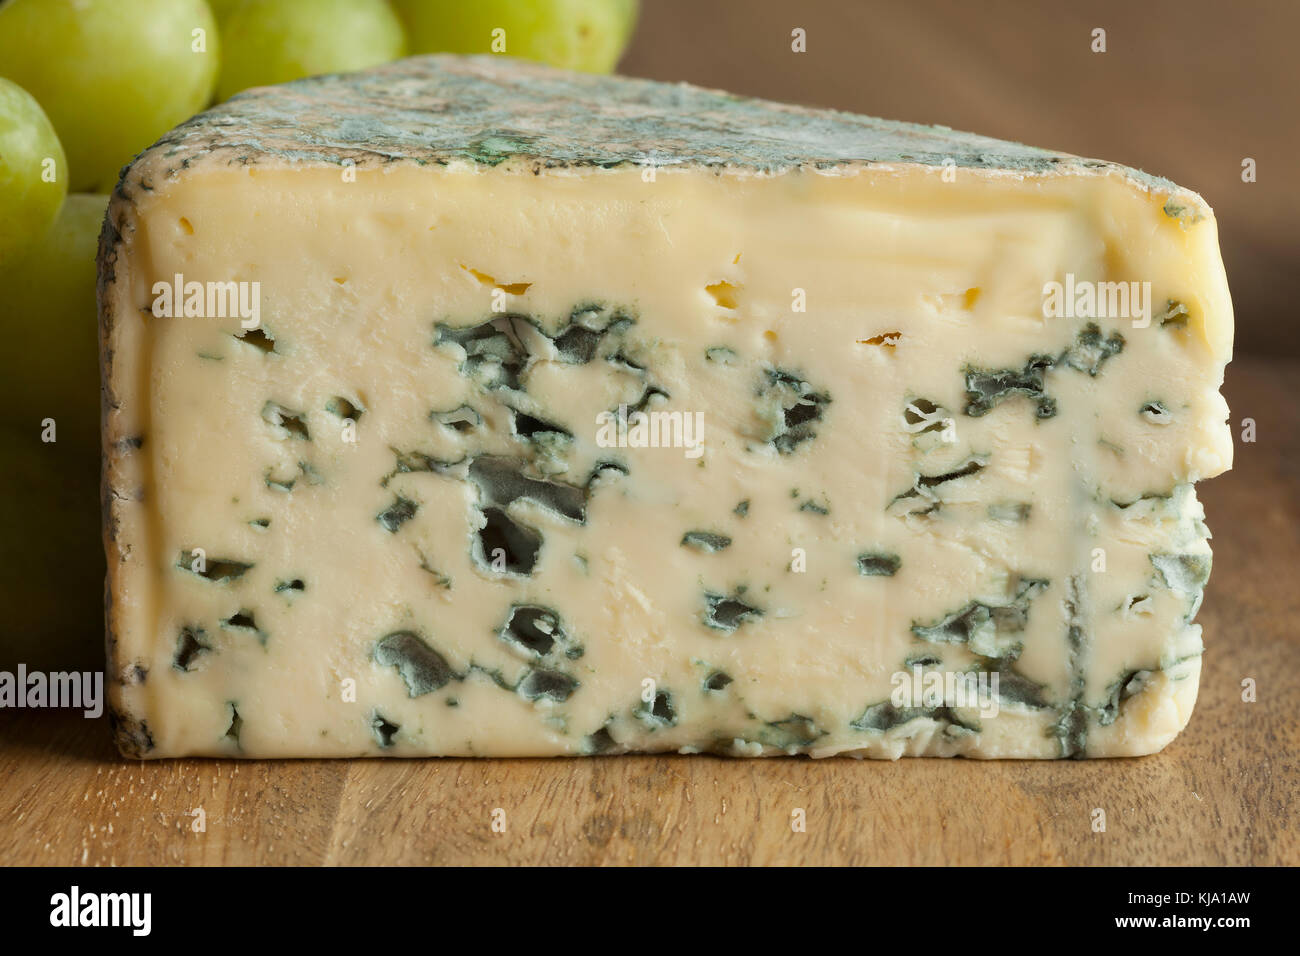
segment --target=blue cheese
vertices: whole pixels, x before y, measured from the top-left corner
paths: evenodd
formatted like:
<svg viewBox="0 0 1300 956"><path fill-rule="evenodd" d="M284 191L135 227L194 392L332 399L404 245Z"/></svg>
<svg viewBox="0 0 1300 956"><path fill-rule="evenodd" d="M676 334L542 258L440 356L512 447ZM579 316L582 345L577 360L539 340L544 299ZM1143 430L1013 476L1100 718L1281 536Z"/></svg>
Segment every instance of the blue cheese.
<svg viewBox="0 0 1300 956"><path fill-rule="evenodd" d="M514 756L660 751L1040 758L1137 755L1162 749L1187 723L1196 697L1202 643L1196 617L1211 560L1194 482L1230 468L1232 450L1220 388L1233 322L1211 211L1197 195L1131 169L950 131L762 102L679 85L569 74L504 59L437 56L245 93L176 129L129 167L112 200L101 248L110 701L119 746L129 756Z"/></svg>

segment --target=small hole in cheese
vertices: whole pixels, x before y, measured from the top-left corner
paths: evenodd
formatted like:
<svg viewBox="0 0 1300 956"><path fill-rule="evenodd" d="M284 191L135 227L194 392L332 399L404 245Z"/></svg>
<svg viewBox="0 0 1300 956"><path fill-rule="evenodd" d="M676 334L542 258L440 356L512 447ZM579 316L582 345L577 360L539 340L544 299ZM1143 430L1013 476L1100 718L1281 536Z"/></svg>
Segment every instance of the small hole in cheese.
<svg viewBox="0 0 1300 956"><path fill-rule="evenodd" d="M864 340L858 340L858 344L865 345L888 348L895 348L901 337L901 332L895 331L888 331Z"/></svg>
<svg viewBox="0 0 1300 956"><path fill-rule="evenodd" d="M509 283L501 282L491 275L473 268L461 265L462 269L466 271L486 287L498 288L510 295L523 295L530 287L532 283L524 282L517 282Z"/></svg>
<svg viewBox="0 0 1300 956"><path fill-rule="evenodd" d="M732 310L737 308L737 287L725 281L720 281L706 286L706 290L713 298L716 304L721 308Z"/></svg>

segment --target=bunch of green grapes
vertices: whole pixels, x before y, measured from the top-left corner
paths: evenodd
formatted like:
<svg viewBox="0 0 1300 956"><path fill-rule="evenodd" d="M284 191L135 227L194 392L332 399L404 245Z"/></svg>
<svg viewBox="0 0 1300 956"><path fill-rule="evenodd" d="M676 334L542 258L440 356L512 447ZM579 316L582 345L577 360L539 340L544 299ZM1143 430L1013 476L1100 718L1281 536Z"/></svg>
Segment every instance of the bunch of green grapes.
<svg viewBox="0 0 1300 956"><path fill-rule="evenodd" d="M216 97L223 100L248 87L284 82L310 75L365 69L413 53L502 53L579 71L608 72L614 68L632 33L639 7L638 0L209 0L218 20L224 51Z"/></svg>
<svg viewBox="0 0 1300 956"><path fill-rule="evenodd" d="M536 60L567 69L599 73L612 72L631 36L639 9L638 0L391 0L407 29L411 53L495 53Z"/></svg>

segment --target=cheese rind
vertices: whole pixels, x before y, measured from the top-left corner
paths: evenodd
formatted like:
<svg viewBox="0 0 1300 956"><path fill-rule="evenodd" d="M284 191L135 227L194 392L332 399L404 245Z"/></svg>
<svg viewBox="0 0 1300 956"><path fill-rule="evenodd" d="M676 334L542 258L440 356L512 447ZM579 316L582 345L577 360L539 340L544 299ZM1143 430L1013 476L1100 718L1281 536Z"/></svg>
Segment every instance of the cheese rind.
<svg viewBox="0 0 1300 956"><path fill-rule="evenodd" d="M421 57L358 75L319 78L242 95L177 129L128 169L111 205L101 250L110 697L120 748L134 756L549 755L641 750L1002 757L1139 755L1159 750L1185 726L1195 700L1202 642L1194 617L1209 569L1208 535L1191 484L1229 468L1232 450L1219 386L1231 346L1231 312L1211 212L1197 195L1128 169L960 134L633 80L576 76L494 58ZM188 283L259 283L260 327L249 333L235 317L153 315L157 290L180 276ZM1044 307L1049 283L1080 289L1123 282L1150 304L1150 318ZM983 706L897 698L901 685L962 674L998 679L999 694ZM618 409L671 414L668 447L637 447Z"/></svg>

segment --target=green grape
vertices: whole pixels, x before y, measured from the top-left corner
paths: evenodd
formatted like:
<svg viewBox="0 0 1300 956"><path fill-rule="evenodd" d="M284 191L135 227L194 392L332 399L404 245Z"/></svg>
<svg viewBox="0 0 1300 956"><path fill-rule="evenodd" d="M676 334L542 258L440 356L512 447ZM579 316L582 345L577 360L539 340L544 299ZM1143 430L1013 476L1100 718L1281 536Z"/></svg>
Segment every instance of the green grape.
<svg viewBox="0 0 1300 956"><path fill-rule="evenodd" d="M121 167L172 127L209 104L220 58L214 18L204 0L10 0L0 4L0 73L30 91L49 116L67 152L71 190L107 191L115 185Z"/></svg>
<svg viewBox="0 0 1300 956"><path fill-rule="evenodd" d="M67 191L67 168L64 152L53 126L35 99L19 86L0 77L0 266L22 253L23 248L40 237L52 222Z"/></svg>
<svg viewBox="0 0 1300 956"><path fill-rule="evenodd" d="M103 597L105 566L100 518L99 449L67 442L43 443L39 426L18 429L0 422L0 469L3 473L3 493L0 498L0 603L5 607L5 623L0 629L0 670L14 671L19 662L36 671L103 669Z"/></svg>
<svg viewBox="0 0 1300 956"><path fill-rule="evenodd" d="M563 68L598 73L612 72L631 36L639 8L638 0L430 0L393 0L394 6L406 25L412 53L499 53L539 61Z"/></svg>
<svg viewBox="0 0 1300 956"><path fill-rule="evenodd" d="M242 4L245 0L207 0L209 6L218 24L219 29L223 29L225 22L229 15L234 9Z"/></svg>
<svg viewBox="0 0 1300 956"><path fill-rule="evenodd" d="M360 70L402 57L405 51L405 37L401 24L385 0L244 0L229 5L221 20L224 56L217 92L218 98L223 100L248 87L275 84L317 74Z"/></svg>
<svg viewBox="0 0 1300 956"><path fill-rule="evenodd" d="M54 418L58 443L94 447L98 445L99 409L98 330L96 304L96 250L107 202L103 195L69 194L51 226L17 258L0 269L0 287L4 288L5 308L0 311L0 335L4 338L6 354L13 357L0 381L0 406L5 424L36 436L44 419Z"/></svg>

